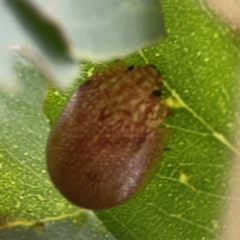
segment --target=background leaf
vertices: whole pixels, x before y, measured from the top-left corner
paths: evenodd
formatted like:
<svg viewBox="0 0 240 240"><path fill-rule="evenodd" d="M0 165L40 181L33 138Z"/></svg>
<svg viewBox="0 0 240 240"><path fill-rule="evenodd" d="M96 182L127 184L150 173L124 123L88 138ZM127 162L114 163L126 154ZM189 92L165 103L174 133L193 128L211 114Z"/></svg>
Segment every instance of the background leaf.
<svg viewBox="0 0 240 240"><path fill-rule="evenodd" d="M85 59L101 61L116 57L124 56L144 46L148 46L153 43L166 36L160 2L157 0L136 0L133 2L129 0L120 1L114 0L90 0L68 1L56 0L52 1L46 0L37 0L33 1L19 0L10 0L0 2L0 32L3 37L0 38L0 84L10 91L13 91L13 87L17 88L16 84L12 79L11 74L10 55L13 50L31 59L40 70L46 74L53 83L60 88L66 88L79 73L79 69L77 61Z"/></svg>
<svg viewBox="0 0 240 240"><path fill-rule="evenodd" d="M73 51L78 55L81 60L83 58L91 61L108 60L114 57L122 57L139 49L144 46L154 43L166 36L166 32L163 19L160 2L157 0L135 0L134 2L130 0L124 0L120 1L116 0L86 0L70 1L58 0L54 3L47 0L36 0L36 3L47 13L62 24L64 30L72 42Z"/></svg>

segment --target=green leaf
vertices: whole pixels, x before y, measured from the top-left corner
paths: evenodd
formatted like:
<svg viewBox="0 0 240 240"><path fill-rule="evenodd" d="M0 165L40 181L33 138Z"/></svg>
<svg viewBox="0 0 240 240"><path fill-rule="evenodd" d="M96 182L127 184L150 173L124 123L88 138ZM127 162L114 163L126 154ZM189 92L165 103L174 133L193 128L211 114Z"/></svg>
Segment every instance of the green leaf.
<svg viewBox="0 0 240 240"><path fill-rule="evenodd" d="M165 41L150 48L145 49L124 60L130 64L154 64L162 74L164 79L163 95L172 107L173 116L168 118L164 125L172 129L173 133L168 143L170 150L166 152L160 160L155 174L146 188L135 198L124 205L109 210L96 212L107 227L117 239L138 239L155 240L218 239L224 227L222 218L224 214L225 204L230 197L226 191L229 187L229 178L232 162L232 153L240 154L234 147L232 134L237 124L235 119L236 81L237 77L236 68L238 61L238 50L235 45L237 39L229 28L220 24L208 13L202 11L200 7L194 1L162 0L163 10L168 33L168 37ZM25 66L19 65L18 77L23 80L22 91L14 95L1 91L0 96L0 223L1 229L0 234L1 239L17 238L17 231L23 239L34 238L42 233L42 239L52 238L51 233L56 233L61 236L66 236L69 230L76 239L81 239L82 230L78 229L74 233L68 222L75 218L81 217L82 210L67 203L52 185L45 170L44 157L45 142L48 132L48 124L43 116L41 103L44 97L45 87L42 83L43 78L34 71ZM52 125L69 97L76 87L77 83L65 92L60 92L50 88L44 105L45 112ZM96 69L96 65L88 63L83 66L84 72L77 81L79 83L90 76ZM42 229L34 229L34 236L30 226L36 227L36 221L43 221L47 230L44 236ZM47 220L53 218L53 223ZM60 228L64 233L58 232Z"/></svg>
<svg viewBox="0 0 240 240"><path fill-rule="evenodd" d="M72 239L90 239L95 237L99 239L114 239L99 222L92 212L80 209L67 202L58 192L54 187L51 182L46 171L45 160L45 148L46 140L49 130L49 125L45 117L42 112L42 104L46 90L44 79L35 69L19 59L16 65L16 79L21 87L20 91L13 94L0 90L0 194L0 240L19 239L37 239L41 240L50 239L66 239L66 235Z"/></svg>
<svg viewBox="0 0 240 240"><path fill-rule="evenodd" d="M218 22L208 13L203 11L199 5L192 1L162 0L163 10L168 33L168 37L165 41L150 48L144 49L124 60L130 64L154 64L163 75L164 83L163 95L172 107L173 116L168 118L164 126L172 129L173 133L168 143L170 150L166 152L160 160L155 175L145 189L136 198L125 204L108 210L95 212L117 239L139 239L156 240L160 239L169 240L175 239L179 240L192 239L217 239L223 230L223 207L230 197L227 192L232 155L236 154L240 156L239 151L235 148L232 136L236 122L235 115L236 81L237 77L236 68L238 61L238 51L234 43L237 39L231 29ZM68 92L61 93L50 89L45 105L45 111L51 122L53 123L73 89ZM85 79L92 73L96 66L87 64L81 77Z"/></svg>

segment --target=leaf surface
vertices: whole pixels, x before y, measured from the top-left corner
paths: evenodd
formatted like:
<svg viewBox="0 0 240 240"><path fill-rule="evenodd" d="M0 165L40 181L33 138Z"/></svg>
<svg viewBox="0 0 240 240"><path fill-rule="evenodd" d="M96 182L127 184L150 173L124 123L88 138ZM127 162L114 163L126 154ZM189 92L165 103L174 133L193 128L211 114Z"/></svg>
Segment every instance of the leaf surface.
<svg viewBox="0 0 240 240"><path fill-rule="evenodd" d="M164 83L163 95L172 107L173 116L168 118L163 125L173 130L167 147L171 150L166 152L160 160L154 176L146 188L135 198L126 204L109 210L96 212L100 218L117 239L138 239L157 240L216 239L219 235L223 228L222 218L226 201L231 198L226 191L228 185L230 168L233 153L240 156L239 151L235 148L232 136L234 129L238 124L234 114L235 110L236 90L235 86L237 77L236 68L238 61L238 50L235 45L236 38L233 32L226 26L218 22L208 13L203 11L200 6L192 1L174 1L164 0L162 3L168 35L166 40L150 48L144 49L124 60L130 64L154 64L163 75ZM69 93L57 93L59 97L55 97L49 93L47 102L53 106L54 99L61 109ZM82 80L91 74L95 65L86 65L82 76ZM53 123L57 116L50 117L50 111L46 110L47 114Z"/></svg>
<svg viewBox="0 0 240 240"><path fill-rule="evenodd" d="M109 210L96 212L107 228L117 239L176 240L210 240L219 239L219 234L224 228L222 219L226 203L230 197L227 192L233 153L239 155L239 150L234 147L233 134L236 126L240 128L235 115L235 105L236 99L239 95L236 90L237 70L239 51L235 44L237 39L231 29L215 20L209 13L203 11L197 3L193 1L162 0L163 8L168 35L166 40L150 48L144 49L124 60L130 64L154 64L162 74L164 80L163 95L172 107L173 116L167 119L164 126L173 130L167 146L171 151L166 151L160 160L154 176L144 191L124 205ZM3 198L2 222L6 221L6 216L10 216L12 220L29 218L26 221L41 219L41 216L60 216L64 208L65 214L74 213L76 209L65 201L51 185L49 181L43 165L44 147L48 127L46 121L40 125L39 119L31 120L30 110L36 118L41 109L41 103L34 113L29 102L39 102L43 97L44 88L38 100L24 92L25 97L27 112L22 111L17 103L18 97L8 98L4 94L1 101L0 114L9 116L1 119L1 153L4 158L1 163L1 182L5 183L0 187L0 191ZM75 85L63 93L51 88L48 92L44 106L45 114L53 124L65 103L78 84L88 78L97 68L96 64L87 63L82 65L83 73L77 80ZM41 132L31 137L25 137L26 132L36 132L30 129L32 125ZM31 160L25 157L24 152L36 157ZM29 77L27 88L31 87L33 77ZM46 201L37 200L38 195L45 197ZM14 146L22 144L21 150L15 150ZM28 126L23 127L24 134L19 131L24 123ZM20 141L14 142L17 135L21 136ZM8 118L12 119L10 128ZM38 155L41 163L37 164ZM240 201L236 196L233 201ZM25 201L20 201L22 195ZM22 204L17 209L18 202ZM9 108L14 110L8 113ZM32 175L32 169L36 169ZM22 160L27 163L18 162ZM8 142L10 147L6 147ZM16 182L17 187L12 182Z"/></svg>

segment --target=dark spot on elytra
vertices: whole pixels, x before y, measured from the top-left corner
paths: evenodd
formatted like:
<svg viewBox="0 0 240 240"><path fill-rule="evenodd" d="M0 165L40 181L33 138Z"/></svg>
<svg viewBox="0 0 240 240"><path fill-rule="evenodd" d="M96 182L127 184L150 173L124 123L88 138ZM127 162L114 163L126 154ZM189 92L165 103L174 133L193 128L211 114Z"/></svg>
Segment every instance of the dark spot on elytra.
<svg viewBox="0 0 240 240"><path fill-rule="evenodd" d="M129 65L131 66L128 66L127 70L130 71L134 69L134 65Z"/></svg>
<svg viewBox="0 0 240 240"><path fill-rule="evenodd" d="M161 77L162 75L160 71L159 71L155 65L150 64L151 67L157 70L158 73Z"/></svg>
<svg viewBox="0 0 240 240"><path fill-rule="evenodd" d="M161 91L157 89L155 90L153 90L152 95L157 97L161 96Z"/></svg>
<svg viewBox="0 0 240 240"><path fill-rule="evenodd" d="M165 146L164 151L170 151L171 149L167 147L166 148Z"/></svg>
<svg viewBox="0 0 240 240"><path fill-rule="evenodd" d="M155 65L151 64L149 65L155 69L157 69L157 67Z"/></svg>

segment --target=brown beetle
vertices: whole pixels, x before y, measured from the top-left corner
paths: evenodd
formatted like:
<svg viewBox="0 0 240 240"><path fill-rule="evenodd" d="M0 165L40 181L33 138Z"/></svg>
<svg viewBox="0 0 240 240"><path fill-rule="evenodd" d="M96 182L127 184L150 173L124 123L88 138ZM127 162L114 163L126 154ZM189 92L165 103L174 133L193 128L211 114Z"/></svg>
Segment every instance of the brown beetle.
<svg viewBox="0 0 240 240"><path fill-rule="evenodd" d="M164 100L159 97L161 93L162 77L152 65L128 67L125 63L118 62L109 67L99 70L83 84L79 87L70 99L51 131L48 140L46 152L48 170L54 184L67 199L78 206L91 209L106 209L123 203L133 197L145 184L149 178L165 146L166 139L170 130L158 127L169 114L169 109Z"/></svg>

